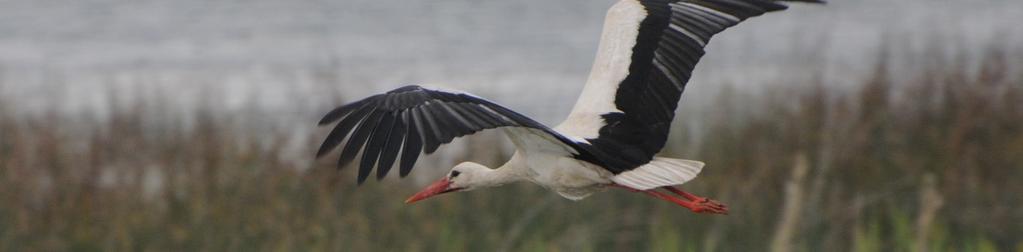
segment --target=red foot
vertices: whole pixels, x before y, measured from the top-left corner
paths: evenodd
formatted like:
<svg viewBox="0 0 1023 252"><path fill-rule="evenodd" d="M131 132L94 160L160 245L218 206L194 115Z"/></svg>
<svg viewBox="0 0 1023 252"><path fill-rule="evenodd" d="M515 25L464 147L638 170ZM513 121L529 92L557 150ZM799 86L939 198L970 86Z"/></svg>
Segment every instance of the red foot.
<svg viewBox="0 0 1023 252"><path fill-rule="evenodd" d="M680 196L684 197L694 203L694 207L690 209L698 213L702 213L723 214L727 215L729 209L724 205L717 201L697 196L681 190L674 187L669 186L665 187L661 187L671 192Z"/></svg>
<svg viewBox="0 0 1023 252"><path fill-rule="evenodd" d="M693 202L697 204L694 208L690 208L693 212L700 213L720 214L727 215L728 213L728 207L714 200L709 200L705 199L705 201L699 202Z"/></svg>

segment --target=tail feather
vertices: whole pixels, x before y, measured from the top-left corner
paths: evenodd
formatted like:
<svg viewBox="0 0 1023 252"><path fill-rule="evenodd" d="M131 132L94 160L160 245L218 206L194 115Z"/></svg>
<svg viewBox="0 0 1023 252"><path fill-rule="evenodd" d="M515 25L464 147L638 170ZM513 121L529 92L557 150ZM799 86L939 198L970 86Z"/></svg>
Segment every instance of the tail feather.
<svg viewBox="0 0 1023 252"><path fill-rule="evenodd" d="M681 185L695 178L701 171L705 164L698 161L657 157L649 163L626 172L621 173L612 178L612 181L620 185L640 190L648 190L666 186Z"/></svg>

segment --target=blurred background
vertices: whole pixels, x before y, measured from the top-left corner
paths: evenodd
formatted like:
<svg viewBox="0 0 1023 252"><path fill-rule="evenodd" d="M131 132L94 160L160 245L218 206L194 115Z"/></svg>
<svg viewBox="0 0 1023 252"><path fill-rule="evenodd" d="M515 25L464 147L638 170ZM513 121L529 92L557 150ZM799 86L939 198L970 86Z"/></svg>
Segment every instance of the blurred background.
<svg viewBox="0 0 1023 252"><path fill-rule="evenodd" d="M1012 0L834 0L826 6L795 5L788 11L755 18L714 38L685 93L665 155L708 162L700 178L683 187L730 205L731 216L705 216L643 196L613 190L574 203L529 184L455 194L407 206L401 201L463 159L497 166L513 152L498 133L488 132L454 142L422 160L409 179L390 178L356 187L353 169L335 170L333 156L315 161L312 155L328 129L315 127L319 117L335 106L410 83L460 89L488 98L553 126L567 114L587 76L595 52L604 14L614 0L554 0L481 1L463 0L248 0L244 1L0 0L0 217L0 251L247 251L251 250L410 251L1023 251L1023 84L1023 2Z"/></svg>

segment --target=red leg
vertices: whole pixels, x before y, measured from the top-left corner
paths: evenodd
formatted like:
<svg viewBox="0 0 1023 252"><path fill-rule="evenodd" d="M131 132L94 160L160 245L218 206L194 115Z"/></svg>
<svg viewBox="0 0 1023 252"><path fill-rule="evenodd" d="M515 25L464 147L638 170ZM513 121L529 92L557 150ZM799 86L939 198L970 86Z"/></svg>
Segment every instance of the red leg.
<svg viewBox="0 0 1023 252"><path fill-rule="evenodd" d="M661 187L677 195L684 197L689 200L691 201L698 202L705 202L709 200L706 198L700 197L681 190L672 186L664 186L666 187Z"/></svg>
<svg viewBox="0 0 1023 252"><path fill-rule="evenodd" d="M700 201L694 200L690 201L652 190L639 190L624 186L615 184L613 186L636 192L640 192L656 198L674 203L687 208L696 213L725 214L728 212L727 207L715 201L697 197L687 193L686 194L703 200ZM678 194L679 193L673 190L668 191ZM686 196L682 196L687 198Z"/></svg>

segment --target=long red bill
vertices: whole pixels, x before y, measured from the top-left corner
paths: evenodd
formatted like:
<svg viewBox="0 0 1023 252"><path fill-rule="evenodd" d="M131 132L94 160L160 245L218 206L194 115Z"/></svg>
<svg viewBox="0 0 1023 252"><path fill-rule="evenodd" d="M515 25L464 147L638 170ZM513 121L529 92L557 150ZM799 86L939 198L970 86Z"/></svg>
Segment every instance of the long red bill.
<svg viewBox="0 0 1023 252"><path fill-rule="evenodd" d="M456 188L449 188L451 184L450 180L446 177L439 180L428 186L421 191L412 196L405 201L406 204L411 204L428 198L434 196L441 194L459 190Z"/></svg>

